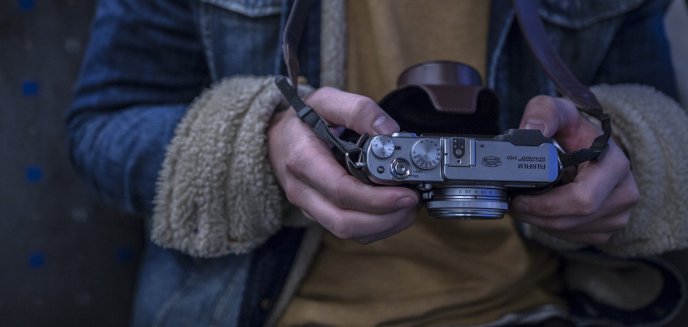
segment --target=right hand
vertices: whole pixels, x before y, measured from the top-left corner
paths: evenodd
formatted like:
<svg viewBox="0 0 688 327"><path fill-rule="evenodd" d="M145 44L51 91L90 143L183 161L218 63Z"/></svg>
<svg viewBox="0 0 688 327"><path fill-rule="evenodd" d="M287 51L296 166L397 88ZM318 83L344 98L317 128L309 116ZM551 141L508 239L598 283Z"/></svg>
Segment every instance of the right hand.
<svg viewBox="0 0 688 327"><path fill-rule="evenodd" d="M368 243L394 235L412 225L416 215L416 206L419 200L418 194L411 189L393 186L374 186L363 183L348 173L334 158L329 146L319 139L308 126L299 119L294 110L289 109L273 115L268 132L268 148L270 161L278 180L290 202L301 209L305 216L317 222L336 236L343 239L353 239L362 243ZM367 97L345 92L332 88L320 88L305 100L321 117L334 126L342 126L355 131L360 134L367 133L371 135L384 134L391 134L399 130L398 124L381 109L376 103Z"/></svg>

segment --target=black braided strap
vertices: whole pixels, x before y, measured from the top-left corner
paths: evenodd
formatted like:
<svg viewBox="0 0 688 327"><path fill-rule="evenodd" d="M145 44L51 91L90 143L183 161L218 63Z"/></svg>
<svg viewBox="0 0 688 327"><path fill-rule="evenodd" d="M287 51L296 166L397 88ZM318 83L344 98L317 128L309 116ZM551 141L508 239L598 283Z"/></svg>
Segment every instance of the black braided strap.
<svg viewBox="0 0 688 327"><path fill-rule="evenodd" d="M584 110L579 108L579 110L583 111L599 120L604 134L596 137L590 147L586 149L582 149L568 153L560 153L559 157L563 168L574 167L586 161L597 161L602 160L608 149L608 145L611 133L611 122L610 118L606 113L599 111L594 114L587 110Z"/></svg>
<svg viewBox="0 0 688 327"><path fill-rule="evenodd" d="M292 108L296 111L299 118L307 124L321 140L325 141L329 145L334 146L340 151L345 154L351 154L360 152L361 148L355 144L341 139L335 135L329 125L309 106L300 98L296 89L291 85L286 77L279 75L275 79L275 83L282 94Z"/></svg>

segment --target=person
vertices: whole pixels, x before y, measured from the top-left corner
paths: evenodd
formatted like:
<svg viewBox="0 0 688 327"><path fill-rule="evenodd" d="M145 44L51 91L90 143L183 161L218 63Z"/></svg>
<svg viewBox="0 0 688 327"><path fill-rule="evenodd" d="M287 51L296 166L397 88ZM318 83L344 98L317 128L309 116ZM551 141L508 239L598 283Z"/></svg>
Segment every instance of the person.
<svg viewBox="0 0 688 327"><path fill-rule="evenodd" d="M420 209L418 193L406 187L366 185L353 178L334 158L331 150L312 133L284 103L273 83L273 75L285 72L279 51L280 35L292 1L256 1L100 0L91 38L66 124L73 163L103 199L124 210L147 217L148 242L142 260L131 325L378 325L567 325L562 319L593 322L657 322L672 316L683 297L672 269L655 260L617 260L621 257L646 257L685 246L688 233L681 196L685 183L684 153L676 150L685 139L686 114L668 97L677 95L660 20L667 1L611 1L602 3L542 1L541 12L553 42L573 72L587 85L604 84L593 89L613 120L615 136L602 160L579 165L575 180L539 195L515 196L508 218L488 221L448 221L431 219ZM565 99L556 97L551 83L539 70L514 22L512 8L507 2L333 1L313 2L300 55L307 104L330 123L370 135L395 133L401 127L373 101L394 88L393 80L405 67L425 60L456 59L476 66L501 99L499 127L537 129L569 150L586 147L601 130ZM619 287L619 271L633 271L652 287L624 294L599 282Z"/></svg>

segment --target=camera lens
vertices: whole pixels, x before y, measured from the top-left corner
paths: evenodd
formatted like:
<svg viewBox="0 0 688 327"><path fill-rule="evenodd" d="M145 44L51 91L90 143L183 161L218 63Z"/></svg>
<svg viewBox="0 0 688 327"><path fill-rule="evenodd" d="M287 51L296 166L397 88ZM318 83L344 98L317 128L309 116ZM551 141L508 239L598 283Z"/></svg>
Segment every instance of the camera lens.
<svg viewBox="0 0 688 327"><path fill-rule="evenodd" d="M443 186L434 188L430 197L427 201L426 206L430 215L436 218L469 219L497 219L502 218L508 209L508 196L503 188L488 186Z"/></svg>

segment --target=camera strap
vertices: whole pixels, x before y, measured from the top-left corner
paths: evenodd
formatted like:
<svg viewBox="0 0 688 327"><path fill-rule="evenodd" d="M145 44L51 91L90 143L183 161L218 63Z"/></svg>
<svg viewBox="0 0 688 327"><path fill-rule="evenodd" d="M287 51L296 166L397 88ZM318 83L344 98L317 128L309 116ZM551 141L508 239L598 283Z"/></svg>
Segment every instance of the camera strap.
<svg viewBox="0 0 688 327"><path fill-rule="evenodd" d="M564 167L574 167L584 162L602 158L608 147L608 143L612 133L611 118L604 112L602 107L590 89L579 82L577 78L573 75L547 40L543 24L539 16L537 4L531 0L513 0L516 16L523 35L526 39L531 51L538 61L543 69L556 86L559 92L575 104L579 110L599 120L603 134L595 138L591 146L586 149L581 149L573 152L560 154L560 159Z"/></svg>
<svg viewBox="0 0 688 327"><path fill-rule="evenodd" d="M362 135L357 144L343 140L337 136L329 124L301 99L297 92L299 71L298 51L301 37L304 29L309 6L311 2L310 0L295 0L289 16L285 26L283 38L283 53L289 79L280 75L276 76L275 81L278 88L291 107L296 111L299 118L312 128L316 136L331 146L336 147L339 151L345 155L347 167L350 172L355 172L362 176L355 176L360 179L366 177L360 170L360 164L357 159L361 151L361 147L368 135Z"/></svg>
<svg viewBox="0 0 688 327"><path fill-rule="evenodd" d="M593 93L576 79L547 40L543 24L539 16L537 4L532 0L513 0L516 16L523 34L532 52L549 78L554 82L559 92L573 102L579 110L599 120L602 128L603 134L597 137L589 148L577 150L573 152L560 154L560 159L563 167L574 167L586 161L601 159L607 149L612 130L610 117L603 110ZM296 89L299 73L298 51L311 0L295 0L284 30L283 43L283 53L289 79L278 75L274 81L285 98L302 120L310 126L318 137L327 143L338 148L346 157L347 165L350 171L358 171L357 161L351 159L352 155L360 153L362 141L367 137L363 135L356 144L343 140L334 134L328 123L324 120L310 107L303 102Z"/></svg>

